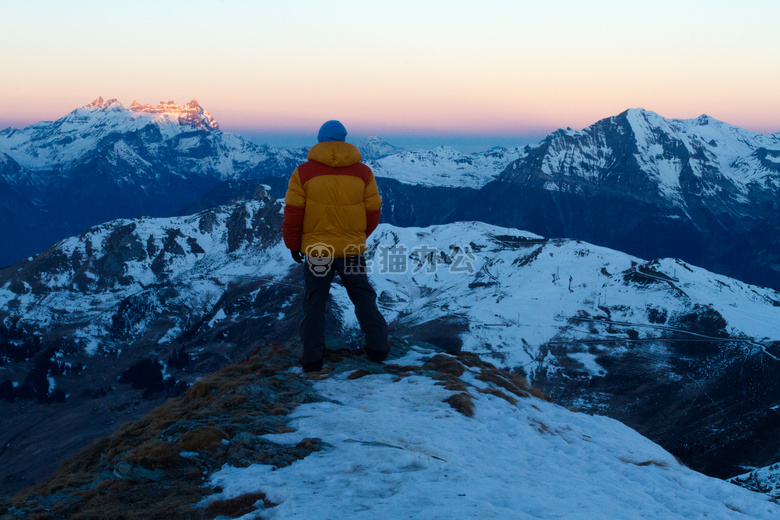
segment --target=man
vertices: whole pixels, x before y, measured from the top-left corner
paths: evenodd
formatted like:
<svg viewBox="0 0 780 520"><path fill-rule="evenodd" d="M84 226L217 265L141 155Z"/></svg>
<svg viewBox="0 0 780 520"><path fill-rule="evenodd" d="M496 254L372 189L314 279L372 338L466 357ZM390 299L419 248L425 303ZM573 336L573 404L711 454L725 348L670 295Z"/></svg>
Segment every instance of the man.
<svg viewBox="0 0 780 520"><path fill-rule="evenodd" d="M304 348L299 361L306 372L321 371L325 346L325 308L334 274L338 273L354 306L360 326L366 337L365 352L370 361L382 362L389 353L387 325L376 305L376 294L368 281L363 253L366 248L366 239L377 227L380 217L381 200L373 174L369 167L361 163L362 155L356 147L344 141L348 132L339 121L331 120L323 124L318 133L318 143L309 150L307 162L298 166L291 176L285 199L283 230L284 242L296 262L303 263L305 253L307 261L304 270L305 293L303 306L304 317L299 328Z"/></svg>

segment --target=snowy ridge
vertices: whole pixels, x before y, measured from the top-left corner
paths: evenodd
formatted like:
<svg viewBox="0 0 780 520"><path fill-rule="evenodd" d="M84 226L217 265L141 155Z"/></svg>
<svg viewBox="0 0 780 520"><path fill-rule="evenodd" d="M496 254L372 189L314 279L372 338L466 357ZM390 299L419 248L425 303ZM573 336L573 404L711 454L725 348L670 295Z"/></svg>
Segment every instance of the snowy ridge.
<svg viewBox="0 0 780 520"><path fill-rule="evenodd" d="M466 350L499 352L506 367L523 366L530 374L548 368L538 349L547 342L564 337L585 339L610 335L603 331L593 334L585 327L572 327L571 318L606 319L605 308L610 309L609 320L638 326L639 339L663 336L663 330L656 321L656 311L665 311L668 321L697 307L710 308L724 317L732 336L754 338L762 343L780 340L780 292L742 283L672 259L649 262L612 250L573 240L548 240L530 233L478 223L456 223L426 228L396 228L382 224L371 238L369 251L373 256L373 280L379 292L388 296L382 303L391 320L422 322L461 315L471 325L461 335ZM410 256L407 272L382 274L380 259L387 244L401 244L407 248ZM450 266L458 248L469 248L473 253L472 272L453 273ZM413 252L432 247L450 257L417 258ZM634 283L629 280L638 272L651 283Z"/></svg>
<svg viewBox="0 0 780 520"><path fill-rule="evenodd" d="M241 468L226 465L210 477L209 484L220 488L200 505L260 492L272 506L240 517L320 519L351 518L416 518L435 519L472 518L528 519L535 518L745 518L775 518L780 509L765 497L702 475L680 465L668 452L613 419L576 413L538 399L507 396L505 382L497 384L478 366L453 360L448 363L448 384L462 385L459 395L423 373L415 374L434 353L415 346L404 358L391 361L413 373L404 378L385 374L333 374L312 384L326 401L299 405L290 416L293 432L263 435L264 441L295 446L317 438L325 447L283 468L259 463ZM448 402L455 394L473 403L473 418L457 412Z"/></svg>
<svg viewBox="0 0 780 520"><path fill-rule="evenodd" d="M139 339L155 327L162 326L163 335L153 341L172 341L192 316L188 312L209 309L223 296L229 281L277 276L288 268L286 251L271 226L278 226L278 207L266 207L266 201L251 201L186 217L162 219L143 218L118 220L95 227L80 235L60 242L19 269L34 271L24 282L7 280L0 290L0 301L22 309L22 323L45 328L60 322L59 310L67 309L69 322L79 325L73 336L89 356L100 348L112 350L116 341L115 323L117 307L122 302L139 298L158 308L154 315L132 324L133 332ZM161 284L176 288L173 292L164 290L166 314L159 304L160 295L153 289ZM44 294L47 305L37 303ZM181 315L179 309L188 309Z"/></svg>
<svg viewBox="0 0 780 520"><path fill-rule="evenodd" d="M557 130L515 162L484 188L489 210L478 203L454 215L461 220L478 220L527 229L553 236L579 239L645 257L675 257L753 284L780 288L774 218L780 198L780 144L779 136L754 133L704 115L695 119L667 119L644 109L631 109L615 116L603 119L582 130Z"/></svg>
<svg viewBox="0 0 780 520"><path fill-rule="evenodd" d="M547 366L539 357L539 346L562 337L589 339L593 334L570 324L571 318L605 319L604 307L610 309L610 321L636 325L640 338L662 337L664 330L657 322L656 311L664 310L667 322L698 307L710 308L725 318L729 335L755 339L759 344L780 340L780 295L777 291L751 286L672 259L649 262L618 252L577 241L545 239L531 233L479 223L459 223L425 228L398 228L382 223L369 241L368 256L373 280L388 320L409 326L444 318L461 318L471 325L461 333L465 350L501 353L506 367L523 366L533 373ZM250 243L239 242L238 248L230 251L229 221L241 213L247 234L257 219L276 211L266 202L254 201L186 217L113 221L61 242L43 257L18 269L35 273L35 282L47 295L45 306L39 305L36 292L14 292L12 275L0 290L0 303L18 310L13 313L28 323L44 326L62 314L103 316L91 331L104 330L93 338L106 338L110 322L104 311L141 288L166 280L197 284L198 292L184 291L188 297L207 298L211 303L228 280L257 275L286 276L290 266L277 230L262 224L264 251L258 255ZM382 272L382 255L395 254L386 248L394 243L406 248L407 263L405 272ZM103 265L116 254L118 242L138 254L128 256L117 271L104 272ZM333 299L344 306L344 326L357 328L346 294L336 285ZM71 295L81 291L106 300L100 305L85 306ZM653 283L634 283L628 280L638 273ZM427 249L437 253L421 259L416 252ZM473 261L457 252L459 248L472 251ZM461 273L449 269L459 255ZM57 267L35 271L36 265Z"/></svg>
<svg viewBox="0 0 780 520"><path fill-rule="evenodd" d="M440 146L428 151L403 151L375 159L366 161L377 177L387 177L406 184L429 186L480 188L498 176L510 162L526 155L524 149L496 147L481 153L465 154L446 146Z"/></svg>
<svg viewBox="0 0 780 520"><path fill-rule="evenodd" d="M105 143L121 146L137 155L145 156L147 161L163 161L168 166L187 168L189 174L195 173L215 175L221 178L231 178L239 176L268 160L270 156L285 155L298 157L300 153L291 153L254 145L237 135L220 132L218 122L194 100L184 105L178 105L172 101L162 102L157 106L142 105L136 101L127 109L115 99L106 100L99 98L54 122L40 122L21 130L11 130L0 133L0 152L4 152L25 168L33 170L63 169L72 164L87 159L93 154L106 153L101 150Z"/></svg>
<svg viewBox="0 0 780 520"><path fill-rule="evenodd" d="M644 167L655 174L665 193L670 197L680 192L679 179L683 165L689 166L696 177L703 178L713 174L719 174L745 191L751 183L771 183L776 188L780 187L778 173L769 169L752 155L761 148L780 149L780 141L774 136L769 136L746 130L723 122L706 115L693 119L665 119L650 111L634 109L627 112L628 120L640 146L639 155ZM669 157L669 137L686 148L691 157L685 165L677 158Z"/></svg>
<svg viewBox="0 0 780 520"><path fill-rule="evenodd" d="M780 152L780 138L776 135L764 135L727 124L705 115L692 119L667 119L645 109L629 109L621 114L600 121L580 131L560 130L550 135L528 154L543 153L540 171L546 177L545 188L552 191L563 189L563 184L578 179L597 185L613 183L615 179L628 180L624 176L636 169L649 180L662 198L676 206L685 208L687 195L685 187L681 186L681 180L688 174L698 180L699 196L705 200L721 197L723 191L737 198L737 202L747 202L753 191L780 190L780 170L773 166L773 160ZM511 167L507 175L510 179L522 162L522 158Z"/></svg>
<svg viewBox="0 0 780 520"><path fill-rule="evenodd" d="M369 160L376 160L387 156L405 151L403 149L393 145L378 136L369 136L369 137L354 143L360 150L364 161Z"/></svg>
<svg viewBox="0 0 780 520"><path fill-rule="evenodd" d="M162 100L156 108L149 104L143 105L134 100L129 109L134 112L138 112L150 114L154 114L156 119L168 122L178 122L178 124L188 124L197 128L215 130L219 129L219 125L208 112L203 109L196 100L192 100L184 106L177 105L174 101L162 102Z"/></svg>
<svg viewBox="0 0 780 520"><path fill-rule="evenodd" d="M100 149L104 142L116 143L147 159L171 156L164 159L189 172L215 176L223 180L244 177L250 173L261 174L270 169L273 175L279 175L269 164L276 163L282 166L285 175L289 175L296 164L305 161L305 150L287 150L255 145L234 134L222 132L213 117L194 100L182 106L173 101L161 102L156 106L135 101L127 109L118 100L99 98L54 122L40 122L21 130L10 129L0 132L0 153L6 154L24 168L36 171L61 169L90 157L94 152L105 153ZM477 154L464 154L445 146L427 151L405 151L377 137L370 137L358 143L366 163L374 169L377 176L392 178L404 183L428 186L469 187L479 188L494 178L512 161L525 155L523 149L497 147Z"/></svg>

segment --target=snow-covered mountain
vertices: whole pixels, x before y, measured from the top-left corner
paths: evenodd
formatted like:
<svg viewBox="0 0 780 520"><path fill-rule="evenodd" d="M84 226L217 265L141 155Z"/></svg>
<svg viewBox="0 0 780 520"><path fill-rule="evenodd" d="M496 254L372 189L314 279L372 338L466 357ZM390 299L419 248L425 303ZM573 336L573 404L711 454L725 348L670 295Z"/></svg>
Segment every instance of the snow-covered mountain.
<svg viewBox="0 0 780 520"><path fill-rule="evenodd" d="M463 154L445 146L425 151L405 151L373 136L359 144L376 174L385 203L383 221L394 225L419 226L474 220L536 232L545 236L576 238L643 257L675 257L751 283L780 289L780 249L777 201L780 196L780 134L762 136L705 116L689 120L666 119L650 111L633 109L600 121L581 131L557 130L536 146L506 149L498 147L478 154ZM0 217L10 224L0 231L0 263L14 261L43 248L54 241L109 219L141 215L166 216L204 209L253 193L251 183L269 183L277 197L283 196L286 176L305 158L306 149L280 150L254 145L234 134L222 132L212 117L195 100L181 107L172 102L124 107L116 101L99 99L55 122L42 122L22 130L0 131Z"/></svg>
<svg viewBox="0 0 780 520"><path fill-rule="evenodd" d="M691 120L666 119L653 112L641 109L630 109L619 115L605 119L581 131L559 130L546 138L533 155L538 171L528 171L529 162L520 159L512 164L501 178L506 181L529 183L532 177L548 191L572 191L582 193L607 186L615 188L624 183L638 188L633 195L640 200L660 198L684 214L692 211L697 199L714 211L723 211L720 203L745 202L763 196L767 202L773 202L772 193L780 189L780 133L771 136L748 131L704 115Z"/></svg>
<svg viewBox="0 0 780 520"><path fill-rule="evenodd" d="M408 185L432 187L480 188L495 178L506 168L507 164L524 156L526 149L495 147L484 152L465 154L447 146L440 146L431 150L401 151L366 161L374 172L376 177L392 179Z"/></svg>
<svg viewBox="0 0 780 520"><path fill-rule="evenodd" d="M267 150L257 146L234 134L220 131L218 122L194 100L182 106L172 101L162 102L157 106L142 105L135 101L128 109L115 99L105 100L100 97L89 104L79 108L57 121L37 123L21 130L9 129L0 132L0 150L6 154L39 183L52 182L57 170L64 170L76 162L84 162L87 157L103 154L109 155L112 163L122 161L142 167L161 163L168 167L156 173L161 176L172 172L205 175L222 179L242 177L268 159ZM272 149L273 155L283 152Z"/></svg>
<svg viewBox="0 0 780 520"><path fill-rule="evenodd" d="M464 349L491 358L505 369L520 372L562 404L615 417L664 446L696 469L724 478L740 473L739 466L764 466L776 462L777 440L766 437L780 404L771 390L780 373L780 294L720 276L675 259L648 261L582 242L546 239L532 233L478 223L459 223L441 226L402 229L383 224L371 238L368 254L381 305L394 335L454 351ZM185 381L247 355L262 341L285 340L296 335L301 315L301 273L281 243L281 206L260 189L256 200L239 202L186 217L113 221L61 242L35 258L0 271L0 373L2 397L14 399L64 400L63 406L83 407L83 416L67 415L70 424L81 425L104 399L118 399L116 379L132 367L151 358L169 362L151 366L160 381ZM360 334L344 289L334 286L328 326L334 346L358 345ZM12 430L20 435L19 457L27 453L25 432L35 424L22 421ZM84 387L109 390L107 398L82 393ZM175 366L185 353L189 363L183 372Z"/></svg>
<svg viewBox="0 0 780 520"><path fill-rule="evenodd" d="M368 138L362 139L354 143L360 150L364 161L372 160L376 160L387 156L405 151L404 149L396 146L377 136L369 136Z"/></svg>
<svg viewBox="0 0 780 520"><path fill-rule="evenodd" d="M54 122L41 122L21 130L7 129L0 132L0 188L4 196L0 204L0 216L5 217L0 237L0 264L6 264L42 250L53 242L102 222L122 217L151 216L170 216L220 183L227 180L288 174L306 155L303 150L279 150L253 144L234 134L222 132L217 122L194 100L183 106L163 101L156 107L135 102L127 109L115 99L98 99Z"/></svg>
<svg viewBox="0 0 780 520"><path fill-rule="evenodd" d="M54 122L41 122L20 130L10 128L0 132L0 215L7 224L0 232L0 265L5 265L41 251L51 243L105 221L140 216L168 216L227 202L247 191L245 181L269 183L277 192L284 189L282 178L286 179L297 165L306 160L306 149L278 149L252 143L235 134L222 131L213 117L194 100L182 106L168 100L156 106L135 102L127 108L116 100L99 98ZM375 137L358 142L367 162L375 168L378 177L388 181L390 198L397 200L397 210L388 212L389 222L422 224L419 220L428 216L409 207L410 199L431 196L424 188L445 190L450 187L477 188L497 176L510 161L522 155L522 150L497 148L480 154L463 154L444 146L430 151L408 152Z"/></svg>
<svg viewBox="0 0 780 520"><path fill-rule="evenodd" d="M468 205L451 216L455 219L477 220L534 231L547 236L576 238L645 257L673 256L752 283L780 288L780 272L777 268L780 253L769 220L776 217L780 186L780 133L769 136L752 132L704 116L690 120L666 119L650 111L633 109L600 121L582 131L558 130L513 162ZM737 253L747 250L754 253L747 258Z"/></svg>
<svg viewBox="0 0 780 520"><path fill-rule="evenodd" d="M387 245L402 244L410 256L405 274L374 274L384 309L396 328L414 338L443 345L461 342L464 349L491 357L504 368L525 373L533 383L567 405L616 417L673 451L694 467L722 477L734 475L741 464L760 465L759 459L774 460L773 447L757 448L776 420L778 397L772 390L780 367L780 292L751 286L673 259L647 261L578 241L545 239L529 233L475 223L462 223L421 229L380 228L373 249L380 272Z"/></svg>

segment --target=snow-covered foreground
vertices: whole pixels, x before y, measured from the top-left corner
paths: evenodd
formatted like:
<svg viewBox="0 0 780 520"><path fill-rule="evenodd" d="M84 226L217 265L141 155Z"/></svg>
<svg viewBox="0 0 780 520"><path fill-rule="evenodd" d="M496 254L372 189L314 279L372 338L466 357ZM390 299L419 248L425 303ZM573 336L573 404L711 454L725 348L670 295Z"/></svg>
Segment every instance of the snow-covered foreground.
<svg viewBox="0 0 780 520"><path fill-rule="evenodd" d="M423 374L397 379L388 374L370 375L351 381L346 373L316 382L314 388L331 401L302 405L293 412L292 433L265 436L273 442L295 444L306 438L320 438L330 446L282 469L260 464L244 468L226 466L212 476L209 484L221 487L207 502L260 492L278 506L241 517L279 519L415 518L436 519L473 518L505 519L526 518L778 518L780 507L763 496L682 467L667 451L615 420L573 412L535 398L519 399L516 405L496 395L475 391L493 386L477 378L478 369L470 368L460 378L470 388L474 406L474 417L466 417L443 401L454 394ZM432 354L416 346L404 359L392 361L401 365L419 365Z"/></svg>
<svg viewBox="0 0 780 520"><path fill-rule="evenodd" d="M780 499L780 464L776 463L762 468L755 469L749 472L735 477L728 480L751 490L766 494L776 500Z"/></svg>

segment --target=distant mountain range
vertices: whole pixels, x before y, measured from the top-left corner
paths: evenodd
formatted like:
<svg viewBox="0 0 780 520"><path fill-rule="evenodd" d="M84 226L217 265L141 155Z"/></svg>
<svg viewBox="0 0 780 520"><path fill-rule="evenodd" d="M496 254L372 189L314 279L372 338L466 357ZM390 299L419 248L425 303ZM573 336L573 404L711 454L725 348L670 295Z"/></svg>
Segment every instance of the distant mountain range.
<svg viewBox="0 0 780 520"><path fill-rule="evenodd" d="M770 136L747 131L705 116L690 120L666 119L648 110L631 109L579 131L559 129L536 145L509 149L498 147L476 154L464 154L445 146L426 151L406 151L374 137L358 143L376 176L384 199L383 222L401 226L425 226L460 221L478 221L532 231L545 236L579 239L646 258L675 257L750 283L780 288L780 222L777 207L780 190L780 133ZM154 107L135 102L127 109L115 100L98 99L55 122L42 122L21 130L0 131L0 219L9 224L0 230L0 263L13 263L87 227L115 218L182 215L251 195L259 183L270 186L275 197L283 197L290 172L305 159L306 149L285 150L255 145L236 135L222 132L218 124L195 100L181 107L170 101Z"/></svg>

